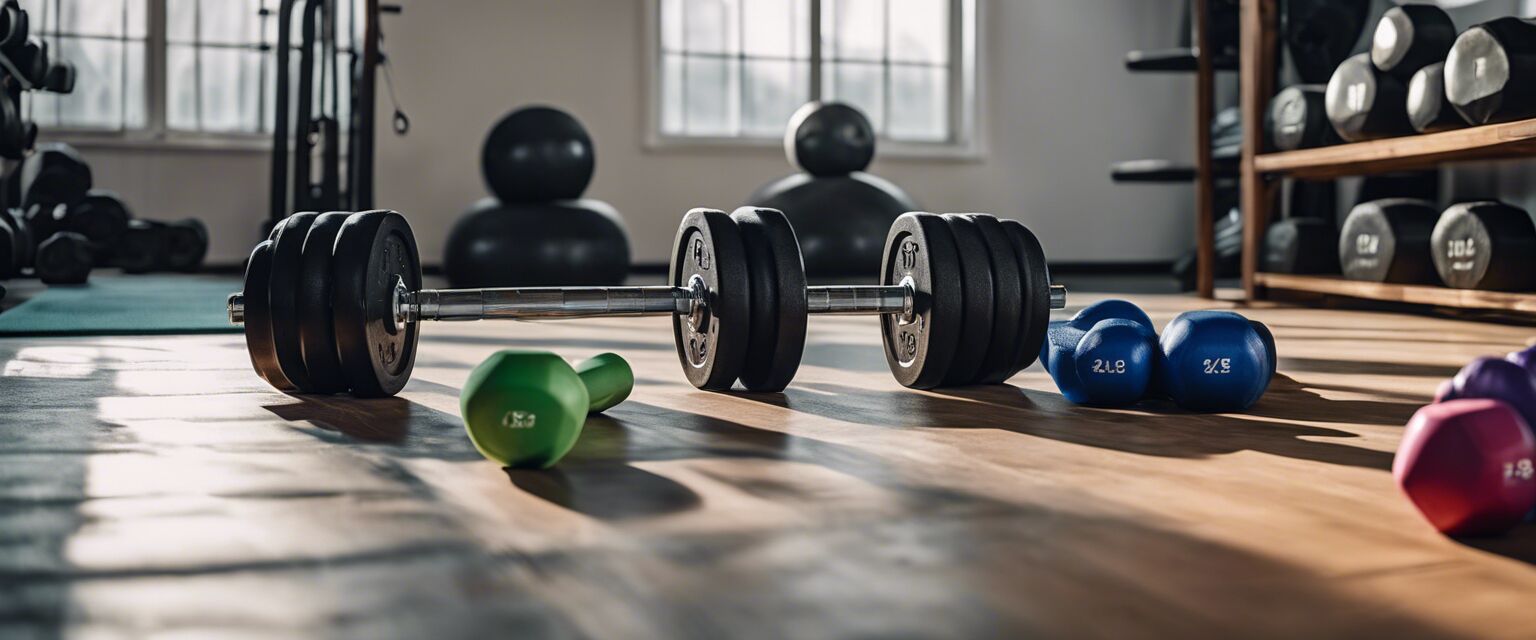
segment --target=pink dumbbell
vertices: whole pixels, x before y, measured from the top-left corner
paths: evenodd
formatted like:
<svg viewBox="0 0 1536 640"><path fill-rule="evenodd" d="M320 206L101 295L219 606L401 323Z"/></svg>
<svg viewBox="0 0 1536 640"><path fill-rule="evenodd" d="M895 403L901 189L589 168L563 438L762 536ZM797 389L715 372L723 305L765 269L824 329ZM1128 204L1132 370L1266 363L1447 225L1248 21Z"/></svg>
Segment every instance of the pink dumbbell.
<svg viewBox="0 0 1536 640"><path fill-rule="evenodd" d="M1409 422L1393 465L1393 475L1402 490L1435 528L1449 535L1483 535L1503 532L1522 521L1536 503L1536 439L1522 417L1505 402L1486 399L1464 399L1429 405L1420 409Z"/></svg>

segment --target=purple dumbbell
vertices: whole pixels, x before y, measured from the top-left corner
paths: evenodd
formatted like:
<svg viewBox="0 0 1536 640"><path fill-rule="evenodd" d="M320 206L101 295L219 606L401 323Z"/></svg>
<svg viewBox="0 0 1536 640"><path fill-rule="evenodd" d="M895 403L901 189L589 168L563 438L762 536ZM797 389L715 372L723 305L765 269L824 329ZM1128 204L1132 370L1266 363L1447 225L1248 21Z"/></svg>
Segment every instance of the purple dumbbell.
<svg viewBox="0 0 1536 640"><path fill-rule="evenodd" d="M1509 360L1487 357L1475 359L1463 368L1448 384L1442 384L1436 395L1436 402L1442 402L1457 399L1491 399L1503 401L1518 412L1527 424L1536 424L1536 381L1527 369Z"/></svg>

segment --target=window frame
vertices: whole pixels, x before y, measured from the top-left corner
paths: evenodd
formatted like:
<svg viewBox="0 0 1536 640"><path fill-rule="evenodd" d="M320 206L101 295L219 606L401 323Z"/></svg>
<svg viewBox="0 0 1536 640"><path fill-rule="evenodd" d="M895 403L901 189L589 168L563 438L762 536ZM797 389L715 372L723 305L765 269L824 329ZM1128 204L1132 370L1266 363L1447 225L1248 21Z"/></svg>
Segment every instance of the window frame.
<svg viewBox="0 0 1536 640"><path fill-rule="evenodd" d="M878 137L878 157L887 158L944 159L978 161L986 156L983 110L984 98L978 79L982 72L982 29L986 1L982 0L948 0L952 18L949 25L950 83L948 114L953 139L940 142L902 141ZM646 0L641 65L645 91L644 142L646 149L657 152L710 150L783 150L783 137L764 138L745 136L692 136L663 132L661 13L662 0ZM823 0L808 0L810 9L810 69L808 75L812 100L819 100L824 89L821 27Z"/></svg>
<svg viewBox="0 0 1536 640"><path fill-rule="evenodd" d="M41 129L40 140L66 142L77 147L161 150L166 148L196 151L240 151L256 153L271 152L273 134L257 132L182 131L168 127L168 108L167 83L168 31L167 0L145 0L146 17L145 34L144 79L146 84L145 123L142 128L127 128L118 130L67 126L52 126Z"/></svg>

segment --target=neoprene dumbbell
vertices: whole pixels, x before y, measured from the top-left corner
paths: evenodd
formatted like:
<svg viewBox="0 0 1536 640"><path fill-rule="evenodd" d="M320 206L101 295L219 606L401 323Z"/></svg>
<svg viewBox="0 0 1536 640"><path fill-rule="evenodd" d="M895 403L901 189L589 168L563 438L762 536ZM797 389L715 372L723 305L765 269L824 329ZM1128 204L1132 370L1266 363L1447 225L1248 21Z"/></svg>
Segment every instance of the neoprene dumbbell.
<svg viewBox="0 0 1536 640"><path fill-rule="evenodd" d="M1157 371L1161 389L1180 406L1191 411L1222 412L1243 411L1252 406L1265 392L1276 370L1277 360L1273 335L1265 325L1233 312L1212 310L1187 312L1179 315L1164 328L1160 339L1161 357Z"/></svg>
<svg viewBox="0 0 1536 640"><path fill-rule="evenodd" d="M1536 441L1526 420L1508 404L1494 399L1460 399L1425 406L1410 419L1393 463L1393 476L1402 491L1436 529L1451 535L1483 535L1503 532L1521 522L1536 504Z"/></svg>
<svg viewBox="0 0 1536 640"><path fill-rule="evenodd" d="M1505 359L1520 366L1525 369L1534 376L1536 376L1536 345L1523 350L1511 352L1507 355Z"/></svg>
<svg viewBox="0 0 1536 640"><path fill-rule="evenodd" d="M539 351L505 350L493 354L471 373L461 395L461 410L470 439L483 456L506 467L523 468L546 468L555 464L569 452L577 442L588 414L604 412L626 399L633 389L634 379L630 366L618 354L604 353L573 366L557 354Z"/></svg>
<svg viewBox="0 0 1536 640"><path fill-rule="evenodd" d="M1432 232L1431 243L1435 268L1444 284L1452 288L1503 291L1529 291L1536 288L1536 272L1530 268L1529 257L1536 253L1536 225L1525 210L1498 201L1479 201L1455 204L1441 214Z"/></svg>
<svg viewBox="0 0 1536 640"><path fill-rule="evenodd" d="M1340 137L1351 142L1411 134L1414 130L1407 113L1407 82L1380 71L1372 64L1369 53L1362 53L1347 59L1336 69L1326 89L1326 108L1329 119Z"/></svg>
<svg viewBox="0 0 1536 640"><path fill-rule="evenodd" d="M1364 202L1354 207L1347 217L1340 234L1338 249L1342 273L1348 279L1378 282L1408 284L1430 283L1437 280L1431 250L1431 237L1440 215L1434 204L1424 200L1404 198L1391 198Z"/></svg>
<svg viewBox="0 0 1536 640"><path fill-rule="evenodd" d="M1069 401L1079 404L1102 406L1119 406L1137 402L1146 395L1158 357L1157 337L1150 319L1136 304L1123 300L1105 300L1086 307L1070 320L1051 322L1041 360L1062 393Z"/></svg>
<svg viewBox="0 0 1536 640"><path fill-rule="evenodd" d="M1498 400L1508 405L1520 414L1527 424L1536 424L1536 380L1525 367L1508 359L1483 357L1474 360L1461 369L1448 383L1442 385L1436 395L1436 402L1442 402L1460 399L1489 399Z"/></svg>

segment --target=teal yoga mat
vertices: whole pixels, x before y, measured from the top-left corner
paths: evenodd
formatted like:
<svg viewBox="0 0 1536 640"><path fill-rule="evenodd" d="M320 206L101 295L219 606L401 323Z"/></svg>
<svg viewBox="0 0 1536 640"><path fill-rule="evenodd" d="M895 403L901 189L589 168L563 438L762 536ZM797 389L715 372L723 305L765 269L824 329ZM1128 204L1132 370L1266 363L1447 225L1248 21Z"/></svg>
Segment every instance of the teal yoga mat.
<svg viewBox="0 0 1536 640"><path fill-rule="evenodd" d="M239 332L240 327L229 325L226 308L227 295L241 288L241 281L234 277L171 275L93 275L88 285L50 288L40 291L15 307L0 313L0 336L135 335Z"/></svg>

